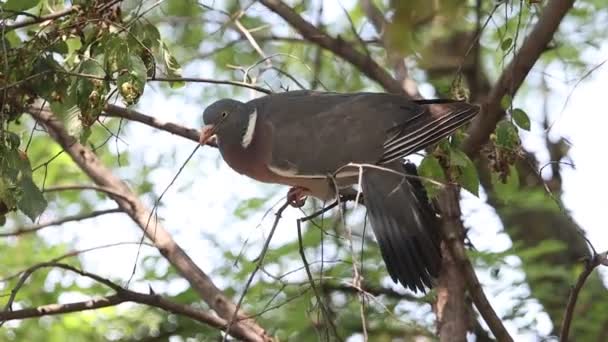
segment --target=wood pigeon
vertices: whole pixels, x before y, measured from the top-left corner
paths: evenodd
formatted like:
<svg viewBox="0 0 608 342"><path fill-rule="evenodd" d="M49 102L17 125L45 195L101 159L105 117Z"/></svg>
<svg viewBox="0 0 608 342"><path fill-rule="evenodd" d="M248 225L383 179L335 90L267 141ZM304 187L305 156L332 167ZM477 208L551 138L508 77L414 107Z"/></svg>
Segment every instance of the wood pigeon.
<svg viewBox="0 0 608 342"><path fill-rule="evenodd" d="M353 189L353 185L361 185L364 201L376 239L391 278L414 291L432 287L432 279L438 277L441 261L439 223L418 178L403 175L417 176L415 166L401 164L404 157L440 141L473 118L479 111L479 107L463 102L439 100L412 100L399 95L383 93L331 93L311 91L290 91L261 97L245 103L230 99L222 99L207 107L203 115L204 125L200 142L205 143L215 136L223 159L236 171L262 182L284 184L292 187L287 197L294 202L311 195L322 200L333 200L337 196Z"/></svg>

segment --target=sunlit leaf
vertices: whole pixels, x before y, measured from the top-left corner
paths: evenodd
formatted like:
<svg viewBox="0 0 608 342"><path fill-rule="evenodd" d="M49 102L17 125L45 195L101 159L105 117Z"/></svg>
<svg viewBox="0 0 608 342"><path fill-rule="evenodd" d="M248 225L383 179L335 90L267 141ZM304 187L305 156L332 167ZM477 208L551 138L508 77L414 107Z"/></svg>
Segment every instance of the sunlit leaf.
<svg viewBox="0 0 608 342"><path fill-rule="evenodd" d="M477 172L476 166L472 161L462 150L455 148L450 148L450 159L453 164L457 165L459 171L459 175L457 179L459 183L462 187L478 197L479 185L479 178Z"/></svg>
<svg viewBox="0 0 608 342"><path fill-rule="evenodd" d="M510 121L504 120L498 123L496 130L496 145L509 149L514 149L519 143L519 138L518 134L517 127L513 125Z"/></svg>
<svg viewBox="0 0 608 342"><path fill-rule="evenodd" d="M516 124L523 129L529 131L531 126L530 120L529 117L526 112L519 108L517 108L513 110L511 114Z"/></svg>
<svg viewBox="0 0 608 342"><path fill-rule="evenodd" d="M147 72L145 64L139 56L135 55L130 55L124 60L118 61L119 65L119 75L116 82L119 91L126 104L129 105L136 103L143 93L147 77Z"/></svg>
<svg viewBox="0 0 608 342"><path fill-rule="evenodd" d="M39 0L9 0L1 7L5 10L18 11L24 11L34 7L41 1Z"/></svg>
<svg viewBox="0 0 608 342"><path fill-rule="evenodd" d="M442 167L437 158L430 154L423 159L418 168L418 174L422 177L422 181L426 189L429 196L432 197L436 196L439 190L438 184L425 180L425 178L433 180L437 182L444 183L446 180L445 174Z"/></svg>
<svg viewBox="0 0 608 342"><path fill-rule="evenodd" d="M512 99L511 95L507 94L505 94L501 99L500 103L502 109L506 110L510 108L512 104Z"/></svg>
<svg viewBox="0 0 608 342"><path fill-rule="evenodd" d="M511 48L513 41L514 40L510 37L506 37L501 43L501 49L502 51L506 51L510 49L508 48Z"/></svg>
<svg viewBox="0 0 608 342"><path fill-rule="evenodd" d="M22 194L17 204L19 209L25 214L33 221L44 211L47 206L47 202L39 188L35 185L31 177L23 177L20 182L19 185Z"/></svg>
<svg viewBox="0 0 608 342"><path fill-rule="evenodd" d="M235 210L234 212L235 216L242 219L246 219L248 215L255 212L261 208L267 201L265 198L254 197L241 202Z"/></svg>
<svg viewBox="0 0 608 342"><path fill-rule="evenodd" d="M510 168L505 180L501 179L501 176L497 173L492 173L491 178L494 191L503 202L510 202L511 200L516 194L520 186L519 175L516 167L512 165L508 167Z"/></svg>

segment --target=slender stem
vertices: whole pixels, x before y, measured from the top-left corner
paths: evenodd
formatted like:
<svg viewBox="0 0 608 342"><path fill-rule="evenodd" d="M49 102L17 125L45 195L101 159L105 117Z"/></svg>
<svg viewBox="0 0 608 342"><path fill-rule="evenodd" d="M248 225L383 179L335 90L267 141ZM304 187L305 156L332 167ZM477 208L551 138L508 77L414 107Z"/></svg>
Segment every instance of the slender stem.
<svg viewBox="0 0 608 342"><path fill-rule="evenodd" d="M585 267L579 276L575 285L570 292L562 323L560 335L560 342L568 342L570 328L578 296L586 281L593 271L600 265L608 265L608 251L602 253L596 254L589 260L585 263Z"/></svg>
<svg viewBox="0 0 608 342"><path fill-rule="evenodd" d="M31 16L29 19L11 24L5 25L0 25L0 29L4 29L4 32L8 32L17 29L51 20L57 19L70 14L78 10L78 6L73 6L57 12L43 16L31 18Z"/></svg>

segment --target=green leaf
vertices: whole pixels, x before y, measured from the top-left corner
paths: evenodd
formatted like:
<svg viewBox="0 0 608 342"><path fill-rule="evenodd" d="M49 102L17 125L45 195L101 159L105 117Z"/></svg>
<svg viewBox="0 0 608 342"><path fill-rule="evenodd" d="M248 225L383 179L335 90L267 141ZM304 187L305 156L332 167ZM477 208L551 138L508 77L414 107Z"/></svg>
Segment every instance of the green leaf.
<svg viewBox="0 0 608 342"><path fill-rule="evenodd" d="M498 173L492 173L491 178L492 184L494 188L494 191L497 195L499 199L506 203L511 201L512 199L516 197L518 190L520 186L519 177L517 169L514 165L509 165L509 172L506 177L503 181Z"/></svg>
<svg viewBox="0 0 608 342"><path fill-rule="evenodd" d="M18 208L25 214L33 221L45 210L47 206L47 202L39 188L36 186L31 177L23 177L19 184L20 189L22 193L17 204Z"/></svg>
<svg viewBox="0 0 608 342"><path fill-rule="evenodd" d="M502 98L500 103L502 109L506 110L510 108L512 104L512 99L511 95L507 94L505 94Z"/></svg>
<svg viewBox="0 0 608 342"><path fill-rule="evenodd" d="M16 32L18 31L14 30L11 30L13 31L5 32L3 36L4 37L0 37L0 43L3 39L6 43L8 43L7 47L14 47L12 48L18 47L22 45L22 41L18 34ZM1 15L0 18L4 18Z"/></svg>
<svg viewBox="0 0 608 342"><path fill-rule="evenodd" d="M5 10L18 11L24 11L34 7L37 6L40 1L41 0L9 0L1 7Z"/></svg>
<svg viewBox="0 0 608 342"><path fill-rule="evenodd" d="M108 84L104 79L106 75L105 71L101 63L97 59L90 58L82 62L79 69L80 73L87 76L78 77L75 83L75 92L77 105L80 110L80 118L84 127L91 126L95 121L101 112L105 103L105 95L108 89Z"/></svg>
<svg viewBox="0 0 608 342"><path fill-rule="evenodd" d="M519 108L517 108L513 110L511 114L513 119L518 126L525 130L529 131L531 127L531 125L529 117L526 112Z"/></svg>
<svg viewBox="0 0 608 342"><path fill-rule="evenodd" d="M144 63L140 57L136 55L131 55L125 60L119 61L119 69L120 74L117 80L117 87L126 104L129 105L136 103L143 93L147 77L147 69Z"/></svg>
<svg viewBox="0 0 608 342"><path fill-rule="evenodd" d="M418 169L418 173L422 178L423 183L430 197L436 196L439 190L438 184L429 181L424 178L428 178L441 183L444 183L446 180L445 174L443 169L437 158L430 154L425 156L425 157L420 164Z"/></svg>
<svg viewBox="0 0 608 342"><path fill-rule="evenodd" d="M79 137L79 141L81 144L85 144L88 140L90 137L92 133L91 127L84 127L81 132Z"/></svg>
<svg viewBox="0 0 608 342"><path fill-rule="evenodd" d="M506 51L512 46L513 40L511 37L508 37L504 39L501 44L501 49L502 51Z"/></svg>
<svg viewBox="0 0 608 342"><path fill-rule="evenodd" d="M75 93L75 86L71 86L65 98L61 101L54 101L49 104L52 111L62 122L68 134L72 136L80 136L83 126L79 117L80 109L78 108Z"/></svg>
<svg viewBox="0 0 608 342"><path fill-rule="evenodd" d="M104 60L105 66L110 74L117 72L120 68L127 61L129 56L130 48L126 41L118 36L114 35L105 35L101 41L99 46L104 52Z"/></svg>
<svg viewBox="0 0 608 342"><path fill-rule="evenodd" d="M16 150L20 145L21 141L19 137L20 136L13 132L9 131L5 132L5 138L9 149Z"/></svg>
<svg viewBox="0 0 608 342"><path fill-rule="evenodd" d="M167 46L163 42L161 51L162 53L162 57L165 73L170 77L181 77L181 71L182 73L181 67L176 58L172 55ZM170 84L171 88L179 88L184 86L186 84L183 82L173 82Z"/></svg>
<svg viewBox="0 0 608 342"><path fill-rule="evenodd" d="M466 154L462 151L456 148L451 148L449 149L450 153L450 158L451 164L459 166L465 166L472 163L471 161Z"/></svg>
<svg viewBox="0 0 608 342"><path fill-rule="evenodd" d="M57 53L62 55L66 55L68 52L68 46L65 41L61 40L59 40L54 43L48 47L48 51Z"/></svg>
<svg viewBox="0 0 608 342"><path fill-rule="evenodd" d="M142 49L146 49L150 51L154 50L160 46L160 33L157 27L151 23L138 20L132 24L129 30L130 37L136 41L129 44L131 45L135 44L140 46L138 52Z"/></svg>
<svg viewBox="0 0 608 342"><path fill-rule="evenodd" d="M71 37L67 39L66 38L65 42L67 46L67 53L65 57L66 61L66 62L73 63L73 60L76 56L76 52L80 50L82 47L82 43L80 37Z"/></svg>
<svg viewBox="0 0 608 342"><path fill-rule="evenodd" d="M251 198L247 200L240 202L240 203L235 210L234 215L241 219L245 219L250 214L261 208L265 204L267 200L263 198L259 198Z"/></svg>
<svg viewBox="0 0 608 342"><path fill-rule="evenodd" d="M450 159L453 164L458 166L459 174L457 178L458 181L461 186L476 196L478 196L479 186L479 179L476 167L472 160L462 151L455 148L450 148Z"/></svg>
<svg viewBox="0 0 608 342"><path fill-rule="evenodd" d="M504 120L499 122L496 129L496 145L509 149L513 149L517 147L519 143L519 138L517 128L514 124L509 121Z"/></svg>

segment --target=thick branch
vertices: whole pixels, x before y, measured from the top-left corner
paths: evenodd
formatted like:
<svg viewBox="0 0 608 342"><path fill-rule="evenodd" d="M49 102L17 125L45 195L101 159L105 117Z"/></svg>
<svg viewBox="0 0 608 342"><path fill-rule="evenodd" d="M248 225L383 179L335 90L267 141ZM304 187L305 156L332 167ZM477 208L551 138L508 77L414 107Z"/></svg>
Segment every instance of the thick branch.
<svg viewBox="0 0 608 342"><path fill-rule="evenodd" d="M157 220L151 219L153 215L127 185L102 164L98 157L89 149L67 134L60 121L48 110L31 109L31 113L37 121L45 126L50 135L54 138L89 177L100 187L111 189L121 196L109 195L123 211L128 214L163 255L190 284L200 297L224 319L230 319L237 308L221 291L213 282L206 273L201 270L175 241L165 228ZM231 329L230 333L247 336L250 341L265 341L270 340L263 329L254 321L250 319L237 322ZM238 315L244 318L244 313Z"/></svg>
<svg viewBox="0 0 608 342"><path fill-rule="evenodd" d="M460 272L466 283L468 291L476 307L490 328L495 337L500 341L513 341L511 337L498 316L493 309L483 291L472 265L467 257L465 248L463 243L464 231L460 217L461 213L459 203L459 193L457 188L453 186L449 186L440 193L438 200L444 222L442 226L443 230L444 238L449 254L449 259L456 263Z"/></svg>
<svg viewBox="0 0 608 342"><path fill-rule="evenodd" d="M349 43L339 37L335 38L320 30L309 22L304 19L291 8L279 0L260 0L261 3L271 10L279 15L301 34L304 38L334 53L352 64L371 79L379 83L389 92L396 93L405 94L401 84L390 75L387 71L368 56L359 52Z"/></svg>
<svg viewBox="0 0 608 342"><path fill-rule="evenodd" d="M469 137L464 143L463 150L469 155L476 154L494 130L497 123L505 114L500 105L502 98L506 95L513 95L520 87L529 72L547 46L565 16L573 5L574 0L552 0L545 7L538 21L511 62L504 71L492 89L485 103L482 107L482 111L473 122L468 131Z"/></svg>

